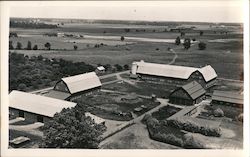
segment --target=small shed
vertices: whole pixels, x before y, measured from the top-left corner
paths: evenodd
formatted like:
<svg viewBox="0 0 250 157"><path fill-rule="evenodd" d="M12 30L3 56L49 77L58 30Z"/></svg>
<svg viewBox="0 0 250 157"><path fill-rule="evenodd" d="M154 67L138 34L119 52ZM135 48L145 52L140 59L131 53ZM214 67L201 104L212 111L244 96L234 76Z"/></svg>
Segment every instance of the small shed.
<svg viewBox="0 0 250 157"><path fill-rule="evenodd" d="M174 104L185 105L193 105L199 103L204 99L205 99L205 95L206 91L204 89L200 84L195 81L193 81L183 86L176 89L172 92L170 93L169 98L169 102Z"/></svg>
<svg viewBox="0 0 250 157"><path fill-rule="evenodd" d="M98 66L96 69L96 73L99 74L100 73L104 73L106 69L105 68L104 66Z"/></svg>

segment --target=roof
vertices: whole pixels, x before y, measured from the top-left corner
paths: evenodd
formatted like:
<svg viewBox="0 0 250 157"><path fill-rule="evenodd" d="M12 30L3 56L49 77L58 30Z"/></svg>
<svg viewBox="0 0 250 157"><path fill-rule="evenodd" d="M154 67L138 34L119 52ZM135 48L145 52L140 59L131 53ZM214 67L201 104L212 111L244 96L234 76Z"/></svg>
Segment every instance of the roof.
<svg viewBox="0 0 250 157"><path fill-rule="evenodd" d="M94 71L89 73L81 74L64 78L61 79L64 81L68 88L71 94L77 93L78 92L83 91L97 87L101 86L102 85L99 78Z"/></svg>
<svg viewBox="0 0 250 157"><path fill-rule="evenodd" d="M188 113L192 111L198 107L196 106L188 106L184 108L178 112L168 118L170 121L170 119L174 119L181 116L184 116Z"/></svg>
<svg viewBox="0 0 250 157"><path fill-rule="evenodd" d="M236 93L234 93L226 91L222 91L214 90L212 97L212 100L227 102L232 103L239 104L243 104L244 100L243 99L243 95Z"/></svg>
<svg viewBox="0 0 250 157"><path fill-rule="evenodd" d="M102 66L98 66L97 69L101 71L106 69Z"/></svg>
<svg viewBox="0 0 250 157"><path fill-rule="evenodd" d="M9 107L25 111L29 112L46 116L51 117L53 117L55 113L60 112L64 108L70 108L76 106L76 103L71 102L57 99L43 96L29 93L13 90L9 95Z"/></svg>
<svg viewBox="0 0 250 157"><path fill-rule="evenodd" d="M90 113L91 112L87 112L86 111L85 116L89 116L92 120L93 119L96 124L100 124L104 122L105 122L105 120L97 116Z"/></svg>
<svg viewBox="0 0 250 157"><path fill-rule="evenodd" d="M63 100L67 99L70 95L71 96L72 95L68 93L55 90L51 90L47 93L43 95L45 96L58 99Z"/></svg>
<svg viewBox="0 0 250 157"><path fill-rule="evenodd" d="M206 92L202 86L198 83L195 81L193 81L181 87L183 89L188 93L193 100L205 94Z"/></svg>
<svg viewBox="0 0 250 157"><path fill-rule="evenodd" d="M177 78L184 79L188 79L192 73L196 72L194 71L199 71L203 76L206 82L207 82L217 77L217 75L214 69L209 65L202 68L189 67L183 66L172 65L162 64L151 63L147 63L143 61L139 61L141 62L135 62L137 65L138 66L137 73L142 74L154 75L159 76Z"/></svg>

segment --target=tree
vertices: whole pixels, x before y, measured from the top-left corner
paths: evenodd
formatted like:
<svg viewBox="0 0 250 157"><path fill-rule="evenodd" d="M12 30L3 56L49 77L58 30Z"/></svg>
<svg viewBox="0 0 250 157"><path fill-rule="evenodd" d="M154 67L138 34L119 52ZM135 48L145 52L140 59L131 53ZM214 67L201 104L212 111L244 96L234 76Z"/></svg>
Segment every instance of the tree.
<svg viewBox="0 0 250 157"><path fill-rule="evenodd" d="M206 48L206 43L202 42L201 42L198 44L199 50L205 50Z"/></svg>
<svg viewBox="0 0 250 157"><path fill-rule="evenodd" d="M48 41L44 46L49 50L51 49L51 45Z"/></svg>
<svg viewBox="0 0 250 157"><path fill-rule="evenodd" d="M18 85L18 90L23 91L25 91L27 87L26 84L22 83Z"/></svg>
<svg viewBox="0 0 250 157"><path fill-rule="evenodd" d="M201 36L205 33L203 31L200 31L200 36Z"/></svg>
<svg viewBox="0 0 250 157"><path fill-rule="evenodd" d="M121 65L117 64L113 65L115 66L117 71L122 71L123 69L123 67Z"/></svg>
<svg viewBox="0 0 250 157"><path fill-rule="evenodd" d="M27 48L27 50L31 50L32 49L32 45L30 41L28 41Z"/></svg>
<svg viewBox="0 0 250 157"><path fill-rule="evenodd" d="M38 46L36 45L34 45L33 50L38 50Z"/></svg>
<svg viewBox="0 0 250 157"><path fill-rule="evenodd" d="M183 46L184 44L184 49L189 49L191 45L191 40L188 38L187 37L184 41Z"/></svg>
<svg viewBox="0 0 250 157"><path fill-rule="evenodd" d="M98 148L99 143L101 140L101 136L103 132L104 132L106 128L103 124L96 124L90 117L86 117L84 113L85 112L83 108L79 107L80 105L74 108L70 109L64 109L59 113L55 114L55 115L52 120L47 123L45 123L44 128L44 134L45 138L44 138L40 147L47 148Z"/></svg>
<svg viewBox="0 0 250 157"><path fill-rule="evenodd" d="M126 64L123 66L124 70L129 70L129 66Z"/></svg>
<svg viewBox="0 0 250 157"><path fill-rule="evenodd" d="M76 45L74 45L74 50L77 50L78 48L78 46Z"/></svg>
<svg viewBox="0 0 250 157"><path fill-rule="evenodd" d="M22 48L22 44L19 42L17 42L17 44L16 49L21 50Z"/></svg>
<svg viewBox="0 0 250 157"><path fill-rule="evenodd" d="M14 49L13 42L11 41L9 41L9 49L12 50Z"/></svg>
<svg viewBox="0 0 250 157"><path fill-rule="evenodd" d="M177 45L180 45L181 41L179 36L178 36L175 41L176 46Z"/></svg>
<svg viewBox="0 0 250 157"><path fill-rule="evenodd" d="M181 36L185 36L185 32L181 32Z"/></svg>
<svg viewBox="0 0 250 157"><path fill-rule="evenodd" d="M121 36L121 41L124 41L125 39L125 37L123 36Z"/></svg>

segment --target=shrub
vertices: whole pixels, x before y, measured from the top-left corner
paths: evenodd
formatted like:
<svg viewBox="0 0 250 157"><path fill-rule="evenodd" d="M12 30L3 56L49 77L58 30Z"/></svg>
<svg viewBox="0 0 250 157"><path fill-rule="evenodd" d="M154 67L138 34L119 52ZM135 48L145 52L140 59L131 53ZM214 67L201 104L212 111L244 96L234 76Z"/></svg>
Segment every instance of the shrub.
<svg viewBox="0 0 250 157"><path fill-rule="evenodd" d="M148 120L149 119L153 117L149 114L145 114L142 120L143 123L147 122Z"/></svg>
<svg viewBox="0 0 250 157"><path fill-rule="evenodd" d="M36 45L34 45L33 50L38 50L38 46Z"/></svg>
<svg viewBox="0 0 250 157"><path fill-rule="evenodd" d="M202 42L201 42L198 44L199 50L205 50L206 48L206 43Z"/></svg>
<svg viewBox="0 0 250 157"><path fill-rule="evenodd" d="M175 127L179 129L189 131L189 132L200 133L207 136L214 136L219 137L221 135L220 132L221 131L220 128L215 127L207 125L208 124L202 124L195 118L184 116L183 117L179 117L175 119L168 120L168 124L173 127Z"/></svg>
<svg viewBox="0 0 250 157"><path fill-rule="evenodd" d="M192 134L185 134L184 137L184 147L186 148L190 148L201 149L206 147L201 143L201 142L194 138Z"/></svg>
<svg viewBox="0 0 250 157"><path fill-rule="evenodd" d="M223 117L224 115L224 113L222 109L218 108L215 110L214 109L213 115L216 117Z"/></svg>

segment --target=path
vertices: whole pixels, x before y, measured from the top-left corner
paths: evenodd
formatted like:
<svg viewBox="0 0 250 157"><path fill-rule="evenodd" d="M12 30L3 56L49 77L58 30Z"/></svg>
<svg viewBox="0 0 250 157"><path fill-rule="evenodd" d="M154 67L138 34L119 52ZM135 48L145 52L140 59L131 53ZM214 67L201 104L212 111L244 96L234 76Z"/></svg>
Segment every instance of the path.
<svg viewBox="0 0 250 157"><path fill-rule="evenodd" d="M178 57L177 53L172 49L170 51L175 55L171 62L167 63L170 65L174 63L175 63L175 61Z"/></svg>

